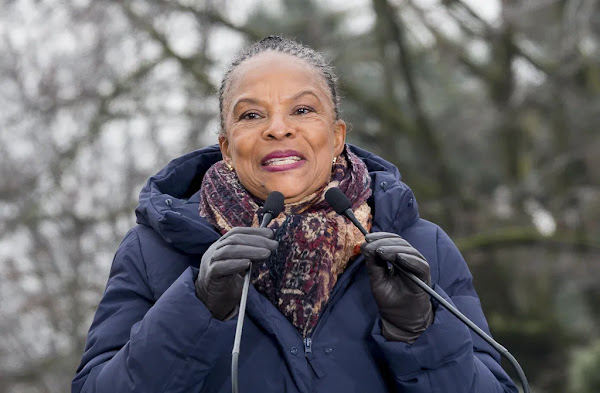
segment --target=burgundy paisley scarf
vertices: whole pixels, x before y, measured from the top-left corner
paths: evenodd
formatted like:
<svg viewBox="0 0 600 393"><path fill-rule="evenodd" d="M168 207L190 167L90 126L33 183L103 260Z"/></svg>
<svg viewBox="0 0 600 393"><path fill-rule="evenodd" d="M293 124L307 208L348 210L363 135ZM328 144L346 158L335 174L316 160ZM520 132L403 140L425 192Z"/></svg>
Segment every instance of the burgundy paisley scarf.
<svg viewBox="0 0 600 393"><path fill-rule="evenodd" d="M351 223L334 212L323 197L330 187L338 187L350 198L355 215L365 228L370 229L371 221L370 208L366 202L371 194L369 174L365 164L355 155L346 149L332 167L330 182L314 193L297 202L285 205L284 211L268 225L274 230L279 246L269 259L253 265L251 276L252 282L256 289L273 303L299 331L305 338L312 332L338 278L350 260L359 254L363 236ZM199 212L223 234L237 226L258 226L263 214L262 209L263 201L252 196L241 184L235 172L227 169L222 161L215 163L203 177Z"/></svg>

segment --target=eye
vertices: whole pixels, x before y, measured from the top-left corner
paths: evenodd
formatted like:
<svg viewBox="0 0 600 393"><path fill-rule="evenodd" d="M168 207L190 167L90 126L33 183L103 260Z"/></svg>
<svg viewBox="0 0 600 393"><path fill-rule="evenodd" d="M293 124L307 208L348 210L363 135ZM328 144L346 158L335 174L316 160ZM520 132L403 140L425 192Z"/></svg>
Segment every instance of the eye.
<svg viewBox="0 0 600 393"><path fill-rule="evenodd" d="M245 112L247 113L243 113L240 117L239 120L255 120L260 118L260 116L258 113L254 112Z"/></svg>
<svg viewBox="0 0 600 393"><path fill-rule="evenodd" d="M314 109L310 107L306 106L302 106L302 107L297 108L294 113L295 114L303 115L306 114L314 112Z"/></svg>

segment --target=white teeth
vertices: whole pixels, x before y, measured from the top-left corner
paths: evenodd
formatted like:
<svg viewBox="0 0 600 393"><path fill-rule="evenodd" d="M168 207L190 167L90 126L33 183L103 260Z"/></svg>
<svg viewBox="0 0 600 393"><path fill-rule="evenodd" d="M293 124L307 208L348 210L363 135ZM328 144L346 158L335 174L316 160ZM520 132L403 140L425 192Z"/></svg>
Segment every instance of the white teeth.
<svg viewBox="0 0 600 393"><path fill-rule="evenodd" d="M297 156L289 156L291 157L276 158L267 160L267 161L263 164L267 166L284 165L289 165L301 160L301 158Z"/></svg>

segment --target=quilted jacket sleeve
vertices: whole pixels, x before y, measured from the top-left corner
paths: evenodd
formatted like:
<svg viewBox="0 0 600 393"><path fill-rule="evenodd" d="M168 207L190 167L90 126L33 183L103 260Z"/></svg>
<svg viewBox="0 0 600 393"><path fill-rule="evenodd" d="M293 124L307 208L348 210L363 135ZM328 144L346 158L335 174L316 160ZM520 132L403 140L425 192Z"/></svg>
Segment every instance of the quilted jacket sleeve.
<svg viewBox="0 0 600 393"><path fill-rule="evenodd" d="M375 325L372 335L383 351L391 372L395 378L396 390L403 393L420 393L433 392L456 393L474 393L478 392L495 393L518 393L517 388L501 367L499 354L490 346L442 306L434 303L435 318L432 325L411 345L404 343L387 341L381 334L379 320ZM438 227L437 232L437 265L439 271L431 275L439 277L433 289L457 308L477 325L489 334L489 330L479 300L472 283L472 277L464 260L456 247L446 234Z"/></svg>
<svg viewBox="0 0 600 393"><path fill-rule="evenodd" d="M208 309L195 297L194 284L195 269L187 268L156 302L148 285L144 264L136 231L132 229L127 235L117 251L110 274L110 278L88 334L85 352L72 384L72 392L100 393L129 392L158 392L195 390L199 391L217 356L222 355L223 350L231 347L235 330L235 321L222 322L211 318Z"/></svg>

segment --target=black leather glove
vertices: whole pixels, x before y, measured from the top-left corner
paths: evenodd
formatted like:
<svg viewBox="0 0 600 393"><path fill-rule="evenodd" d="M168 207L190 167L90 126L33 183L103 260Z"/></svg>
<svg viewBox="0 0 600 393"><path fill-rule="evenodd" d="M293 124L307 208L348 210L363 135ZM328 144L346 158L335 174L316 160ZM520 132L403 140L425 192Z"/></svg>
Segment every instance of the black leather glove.
<svg viewBox="0 0 600 393"><path fill-rule="evenodd" d="M198 276L195 283L196 295L207 307L214 318L221 320L229 319L237 314L243 286L243 275L251 265L251 262L261 261L269 257L272 251L277 248L278 242L274 240L274 233L270 228L236 227L224 235L209 247L202 257Z"/></svg>
<svg viewBox="0 0 600 393"><path fill-rule="evenodd" d="M406 271L411 272L430 286L431 281L429 265L423 256L405 240L397 234L382 232L375 232L365 236L366 242L361 245L361 253L364 255L369 274L372 291L382 318L382 335L390 341L398 341L413 343L433 321L433 315L432 306L429 295L408 278L405 274L388 268L388 261L397 261Z"/></svg>

